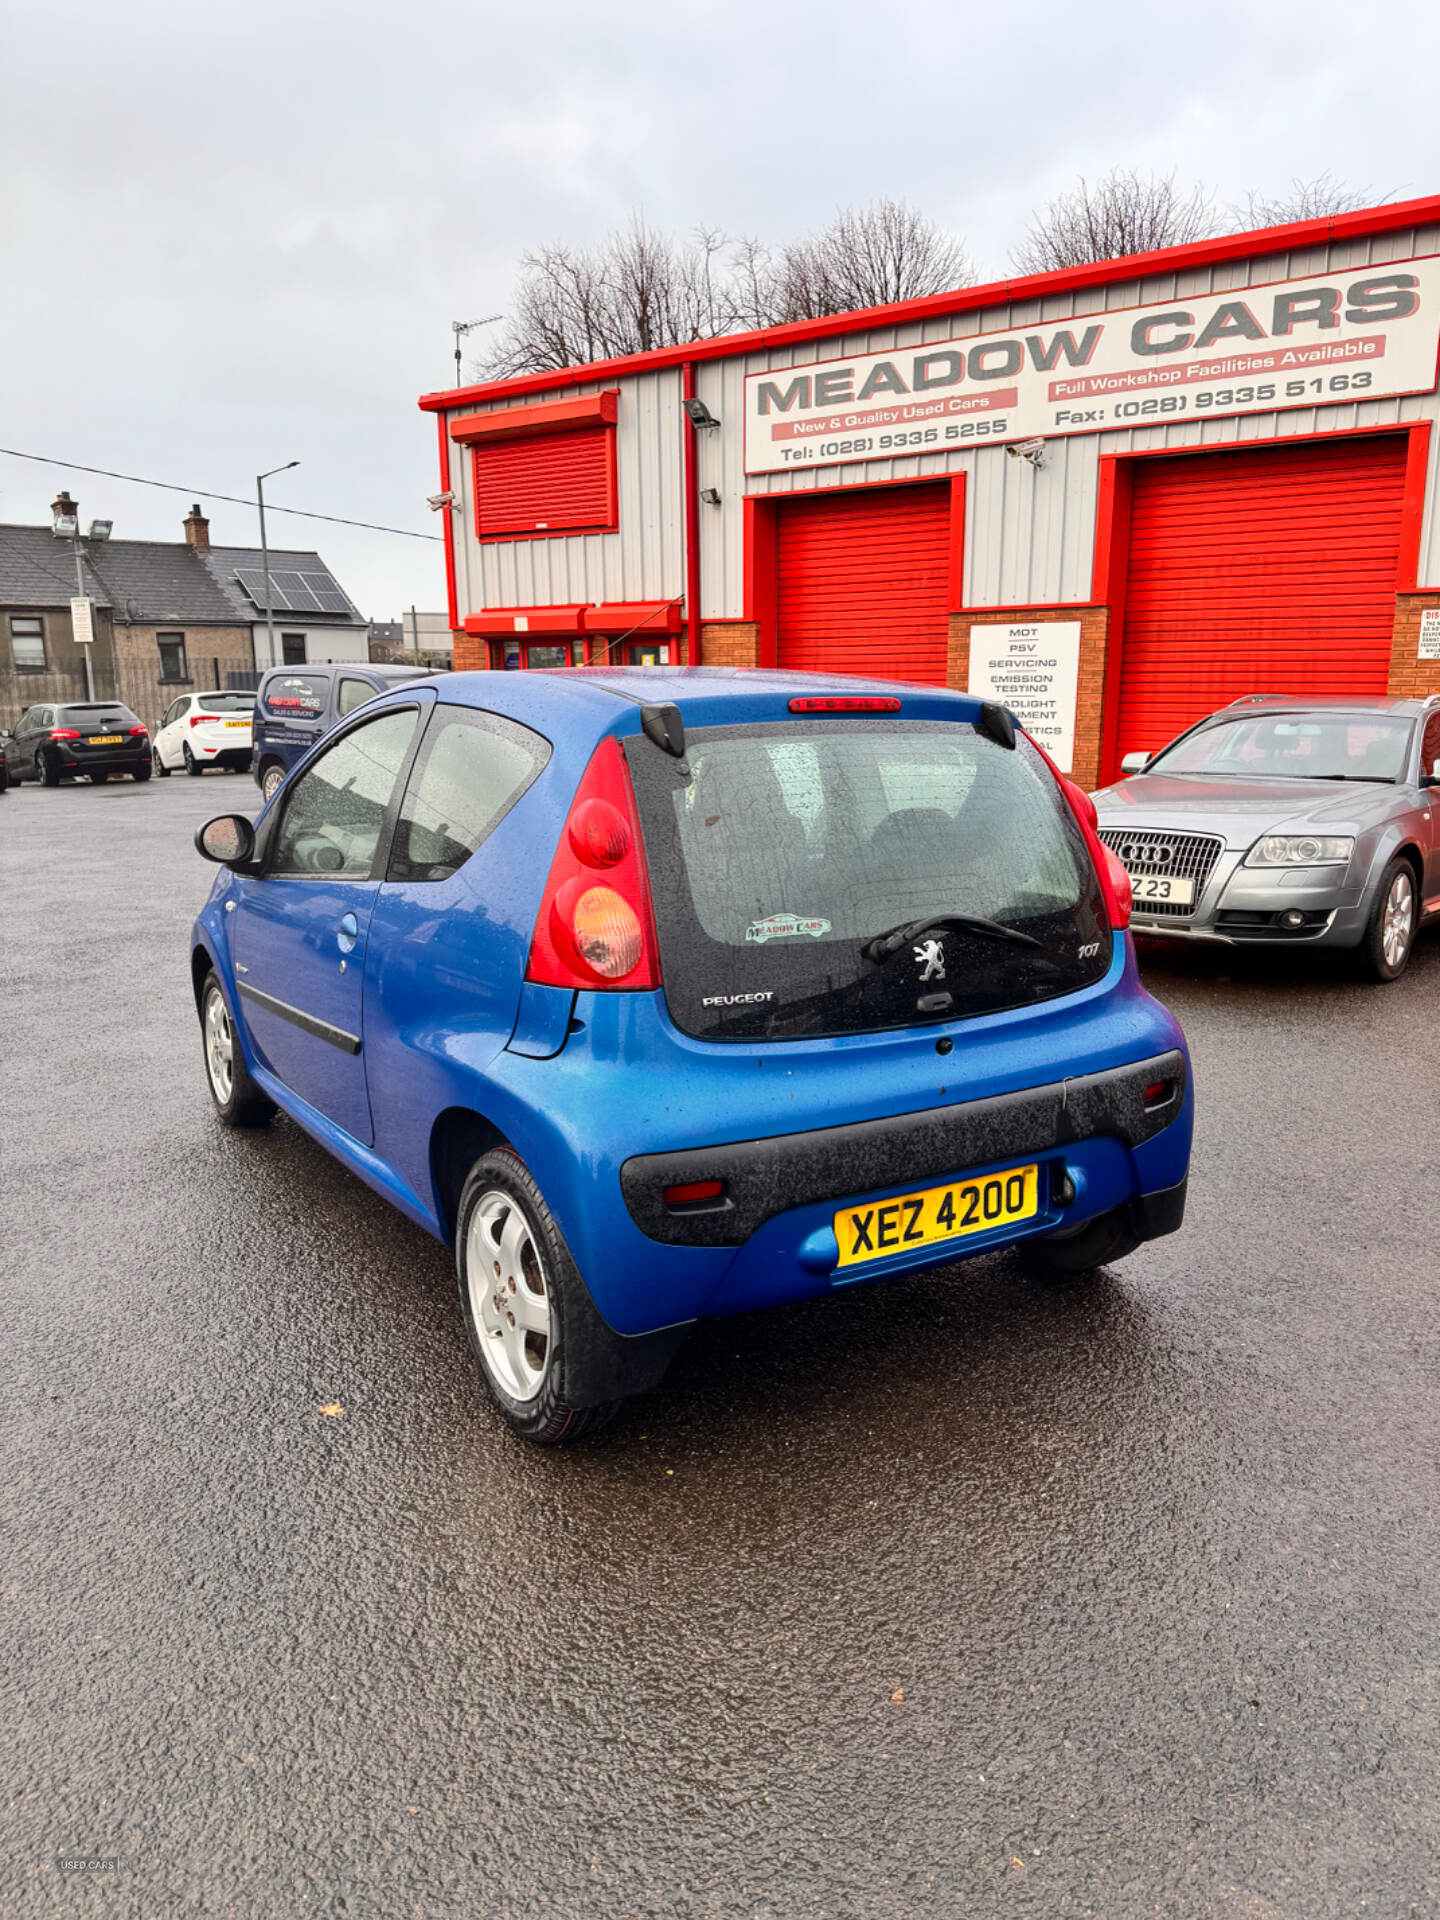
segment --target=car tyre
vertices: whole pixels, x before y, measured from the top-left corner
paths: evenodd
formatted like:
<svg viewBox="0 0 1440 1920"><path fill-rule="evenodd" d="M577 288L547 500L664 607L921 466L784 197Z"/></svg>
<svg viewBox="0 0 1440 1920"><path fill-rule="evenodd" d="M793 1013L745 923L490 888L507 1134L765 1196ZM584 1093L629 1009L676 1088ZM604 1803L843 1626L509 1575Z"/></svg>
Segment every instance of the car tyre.
<svg viewBox="0 0 1440 1920"><path fill-rule="evenodd" d="M182 757L186 774L192 777L198 777L202 775L204 770L203 765L196 761L187 743L182 746Z"/></svg>
<svg viewBox="0 0 1440 1920"><path fill-rule="evenodd" d="M96 772L88 775L89 782L93 785L100 785L107 784L110 778L109 773L103 772Z"/></svg>
<svg viewBox="0 0 1440 1920"><path fill-rule="evenodd" d="M46 753L37 755L36 768L36 777L38 782L46 787L57 787L61 780L61 770L51 754Z"/></svg>
<svg viewBox="0 0 1440 1920"><path fill-rule="evenodd" d="M1420 913L1414 870L1404 856L1396 856L1385 869L1367 928L1356 954L1361 976L1375 983L1389 983L1401 977L1411 958Z"/></svg>
<svg viewBox="0 0 1440 1920"><path fill-rule="evenodd" d="M260 783L263 800L267 803L272 800L284 782L286 776L284 767L277 762L270 762L262 772Z"/></svg>
<svg viewBox="0 0 1440 1920"><path fill-rule="evenodd" d="M513 1432L536 1445L566 1444L597 1432L614 1416L618 1399L586 1404L594 1381L586 1379L582 1326L596 1312L565 1242L533 1178L516 1153L499 1148L479 1158L464 1184L457 1213L456 1252L461 1301L469 1340L486 1387Z"/></svg>
<svg viewBox="0 0 1440 1920"><path fill-rule="evenodd" d="M162 778L169 777L171 770L165 764L157 748L152 748L152 768L154 773Z"/></svg>
<svg viewBox="0 0 1440 1920"><path fill-rule="evenodd" d="M138 783L145 782L150 779L152 770L150 764L146 763L135 768L132 774L133 779Z"/></svg>
<svg viewBox="0 0 1440 1920"><path fill-rule="evenodd" d="M1083 1284L1098 1270L1133 1253L1142 1242L1133 1232L1122 1208L1103 1214L1076 1229L1024 1242L1020 1250L1025 1264L1035 1276L1054 1282Z"/></svg>
<svg viewBox="0 0 1440 1920"><path fill-rule="evenodd" d="M206 977L200 1000L201 1027L207 1083L220 1123L233 1128L253 1128L265 1124L275 1113L275 1104L256 1085L249 1072L218 976L212 970Z"/></svg>

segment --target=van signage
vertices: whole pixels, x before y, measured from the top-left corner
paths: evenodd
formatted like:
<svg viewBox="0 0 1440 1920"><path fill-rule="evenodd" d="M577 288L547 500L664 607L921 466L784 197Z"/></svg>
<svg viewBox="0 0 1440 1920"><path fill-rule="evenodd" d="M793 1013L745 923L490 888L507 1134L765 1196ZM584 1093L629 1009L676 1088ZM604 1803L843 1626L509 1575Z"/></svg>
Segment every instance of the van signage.
<svg viewBox="0 0 1440 1920"><path fill-rule="evenodd" d="M1440 346L1440 255L1169 301L1018 329L751 374L745 380L745 471L754 473L955 450L968 446L1360 401L1435 390Z"/></svg>

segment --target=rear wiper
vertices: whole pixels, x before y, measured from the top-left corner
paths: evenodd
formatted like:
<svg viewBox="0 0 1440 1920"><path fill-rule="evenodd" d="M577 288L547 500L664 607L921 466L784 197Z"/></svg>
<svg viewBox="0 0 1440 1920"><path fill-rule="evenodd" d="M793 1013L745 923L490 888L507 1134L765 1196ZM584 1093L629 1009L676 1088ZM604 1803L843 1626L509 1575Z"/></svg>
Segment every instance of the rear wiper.
<svg viewBox="0 0 1440 1920"><path fill-rule="evenodd" d="M863 956L878 964L887 960L902 948L932 929L946 926L1015 944L1043 950L1043 942L1018 929L985 917L962 913L937 913L903 924L871 939L862 949Z"/></svg>

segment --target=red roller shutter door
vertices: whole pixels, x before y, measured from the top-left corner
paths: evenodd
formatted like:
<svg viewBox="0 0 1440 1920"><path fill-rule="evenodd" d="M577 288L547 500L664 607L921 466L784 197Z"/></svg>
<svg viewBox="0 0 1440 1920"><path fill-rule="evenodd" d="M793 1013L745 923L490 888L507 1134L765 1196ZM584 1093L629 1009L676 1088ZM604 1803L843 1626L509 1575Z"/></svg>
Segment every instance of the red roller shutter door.
<svg viewBox="0 0 1440 1920"><path fill-rule="evenodd" d="M944 685L946 672L951 487L947 484L863 489L784 502L777 513L777 664L785 669L866 675Z"/></svg>
<svg viewBox="0 0 1440 1920"><path fill-rule="evenodd" d="M1116 754L1156 748L1211 711L1251 692L1372 696L1386 692L1395 606L1406 452L1404 436L1358 436L1341 440L1135 462Z"/></svg>

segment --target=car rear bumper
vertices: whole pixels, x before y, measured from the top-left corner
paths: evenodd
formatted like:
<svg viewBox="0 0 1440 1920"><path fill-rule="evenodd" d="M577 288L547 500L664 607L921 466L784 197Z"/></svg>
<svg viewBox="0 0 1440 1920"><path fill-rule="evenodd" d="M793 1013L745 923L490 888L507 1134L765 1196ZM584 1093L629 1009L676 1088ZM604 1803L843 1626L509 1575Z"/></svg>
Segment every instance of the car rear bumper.
<svg viewBox="0 0 1440 1920"><path fill-rule="evenodd" d="M148 740L141 749L87 754L83 757L63 758L55 748L49 749L63 777L76 777L80 775L96 773L132 773L139 767L148 767L152 758ZM38 762L33 777L39 777Z"/></svg>
<svg viewBox="0 0 1440 1920"><path fill-rule="evenodd" d="M617 1333L640 1334L677 1323L821 1296L840 1287L943 1266L1020 1240L1071 1228L1117 1208L1139 1207L1137 1238L1163 1231L1164 1204L1150 1198L1184 1186L1193 1124L1193 1089L1182 1036L1174 1020L1140 988L1128 942L1118 942L1115 970L1092 990L1014 1013L916 1030L776 1046L695 1042L668 1025L660 995L554 994L561 1007L551 1035L522 1019L511 1047L489 1061L484 1094L470 1097L523 1157L546 1196L600 1312ZM834 1220L841 1209L1035 1166L1037 1207L1026 1217L851 1264L841 1262ZM665 1187L722 1178L726 1207L677 1213L664 1204ZM1170 1096L1147 1113L1144 1089L1168 1078ZM952 1035L953 1053L938 1055L936 1042Z"/></svg>

